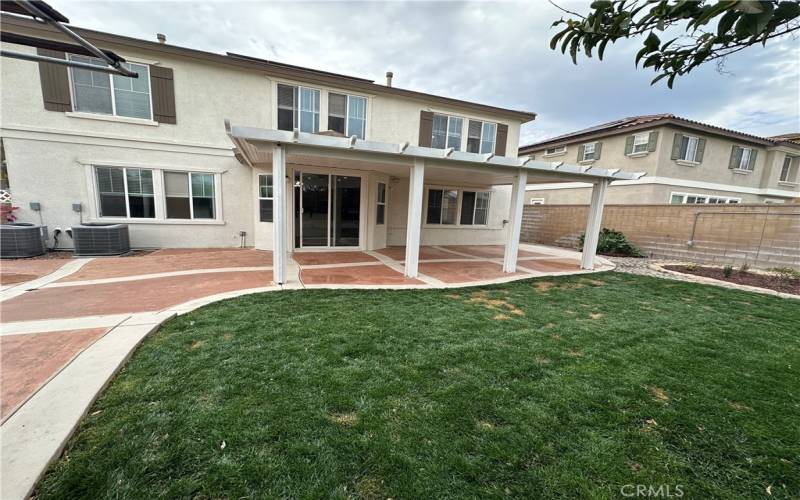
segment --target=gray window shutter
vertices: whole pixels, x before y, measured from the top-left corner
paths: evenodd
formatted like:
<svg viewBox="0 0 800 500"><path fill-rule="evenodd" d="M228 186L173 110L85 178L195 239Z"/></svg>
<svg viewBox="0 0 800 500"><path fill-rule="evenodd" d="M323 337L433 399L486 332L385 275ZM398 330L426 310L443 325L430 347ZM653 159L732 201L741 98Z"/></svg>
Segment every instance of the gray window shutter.
<svg viewBox="0 0 800 500"><path fill-rule="evenodd" d="M602 142L597 142L595 145L595 149L593 159L598 161L601 157L602 147Z"/></svg>
<svg viewBox="0 0 800 500"><path fill-rule="evenodd" d="M584 145L580 145L578 149L577 160L578 162L583 161L584 155L585 146Z"/></svg>
<svg viewBox="0 0 800 500"><path fill-rule="evenodd" d="M625 146L625 154L628 155L632 153L633 151L634 137L632 134L631 136L627 136Z"/></svg>
<svg viewBox="0 0 800 500"><path fill-rule="evenodd" d="M649 135L648 142L648 151L653 153L656 149L659 132L657 131L651 131Z"/></svg>
<svg viewBox="0 0 800 500"><path fill-rule="evenodd" d="M729 162L729 169L737 169L741 161L742 151L740 147L734 145L731 150L731 154Z"/></svg>
<svg viewBox="0 0 800 500"><path fill-rule="evenodd" d="M150 79L153 107L153 119L159 123L176 124L176 114L175 97L173 75L173 69L159 66L149 66Z"/></svg>
<svg viewBox="0 0 800 500"><path fill-rule="evenodd" d="M55 64L39 62L39 70L44 106L45 110L63 112L72 110L71 98L68 74L68 67ZM63 52L39 48L37 51L38 55L61 59L66 59L66 54Z"/></svg>
<svg viewBox="0 0 800 500"><path fill-rule="evenodd" d="M682 141L682 134L678 133L674 133L674 139L671 156L671 159L680 159L680 153Z"/></svg>
<svg viewBox="0 0 800 500"><path fill-rule="evenodd" d="M697 149L696 153L695 160L697 163L701 163L703 161L704 151L706 143L706 139L702 138L698 139Z"/></svg>
<svg viewBox="0 0 800 500"><path fill-rule="evenodd" d="M422 110L420 114L419 142L419 146L424 147L431 147L433 128L433 113L428 111Z"/></svg>
<svg viewBox="0 0 800 500"><path fill-rule="evenodd" d="M753 171L754 171L755 163L757 156L758 151L756 149L752 149L750 157L748 163L748 170Z"/></svg>
<svg viewBox="0 0 800 500"><path fill-rule="evenodd" d="M495 155L500 156L505 156L506 152L507 141L508 133L508 126L504 124L498 124L496 134Z"/></svg>

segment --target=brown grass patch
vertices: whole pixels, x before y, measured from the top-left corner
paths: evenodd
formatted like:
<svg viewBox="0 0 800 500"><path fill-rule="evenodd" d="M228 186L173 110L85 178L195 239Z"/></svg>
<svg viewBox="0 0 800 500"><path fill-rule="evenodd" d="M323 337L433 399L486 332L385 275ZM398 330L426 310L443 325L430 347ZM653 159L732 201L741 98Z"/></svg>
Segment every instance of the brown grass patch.
<svg viewBox="0 0 800 500"><path fill-rule="evenodd" d="M227 332L223 335L223 339L226 340L230 340L233 338L233 334L229 332Z"/></svg>
<svg viewBox="0 0 800 500"><path fill-rule="evenodd" d="M460 299L461 297L461 295L459 294L448 294L444 297L455 299Z"/></svg>
<svg viewBox="0 0 800 500"><path fill-rule="evenodd" d="M535 360L537 363L542 364L550 364L551 362L551 360L547 358L543 357L536 357Z"/></svg>
<svg viewBox="0 0 800 500"><path fill-rule="evenodd" d="M593 286L603 286L607 283L605 281L593 279L585 279L584 282L588 283Z"/></svg>
<svg viewBox="0 0 800 500"><path fill-rule="evenodd" d="M654 386L646 387L656 399L663 402L669 402L670 398L664 389Z"/></svg>
<svg viewBox="0 0 800 500"><path fill-rule="evenodd" d="M477 423L477 427L481 430L487 431L491 431L495 429L496 425L491 422L483 420L482 420Z"/></svg>
<svg viewBox="0 0 800 500"><path fill-rule="evenodd" d="M555 283L547 281L543 281L539 282L535 282L534 286L537 292L544 293L548 292L554 285L555 287Z"/></svg>
<svg viewBox="0 0 800 500"><path fill-rule="evenodd" d="M591 313L590 315L591 319L596 320L601 318L605 315L601 313Z"/></svg>
<svg viewBox="0 0 800 500"><path fill-rule="evenodd" d="M487 291L480 291L471 293L470 298L465 301L466 303L471 304L480 305L488 309L503 312L495 316L495 319L511 319L507 315L502 313L509 313L518 316L525 316L524 312L516 306L505 299L500 299L490 298Z"/></svg>
<svg viewBox="0 0 800 500"><path fill-rule="evenodd" d="M741 402L729 401L730 406L738 411L754 411L752 407L750 407Z"/></svg>
<svg viewBox="0 0 800 500"><path fill-rule="evenodd" d="M566 353L570 356L573 357L582 357L583 355L583 353L579 351L574 350L570 350Z"/></svg>
<svg viewBox="0 0 800 500"><path fill-rule="evenodd" d="M542 328L548 329L556 327L556 324L551 322L550 322L543 326L545 327Z"/></svg>
<svg viewBox="0 0 800 500"><path fill-rule="evenodd" d="M360 478L355 485L355 492L358 497L369 499L381 499L385 498L383 491L383 485L385 481L370 477Z"/></svg>
<svg viewBox="0 0 800 500"><path fill-rule="evenodd" d="M191 345L190 348L191 350L195 350L200 348L204 346L206 341L202 340L194 340Z"/></svg>
<svg viewBox="0 0 800 500"><path fill-rule="evenodd" d="M511 319L511 317L507 315L500 313L493 317L494 320L498 320L498 321Z"/></svg>
<svg viewBox="0 0 800 500"><path fill-rule="evenodd" d="M337 413L329 415L329 417L333 422L346 427L350 427L357 422L357 415L354 413Z"/></svg>
<svg viewBox="0 0 800 500"><path fill-rule="evenodd" d="M658 426L657 422L653 419L646 419L644 423L642 429L643 432L649 432L653 430L654 428Z"/></svg>

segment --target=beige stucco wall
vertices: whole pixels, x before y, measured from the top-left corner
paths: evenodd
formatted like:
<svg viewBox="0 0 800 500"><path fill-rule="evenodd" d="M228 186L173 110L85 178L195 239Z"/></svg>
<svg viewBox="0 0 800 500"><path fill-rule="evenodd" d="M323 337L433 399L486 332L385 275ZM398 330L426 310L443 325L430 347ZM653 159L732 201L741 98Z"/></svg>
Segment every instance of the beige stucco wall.
<svg viewBox="0 0 800 500"><path fill-rule="evenodd" d="M72 203L84 204L84 221L98 220L91 176L87 171L93 164L160 169L209 171L218 174L221 190L219 220L211 222L177 222L128 220L134 247L239 246L239 231L247 231L246 244L271 249L272 225L258 222L257 173L235 161L224 127L225 118L237 125L272 128L278 125L274 90L279 82L301 84L305 82L276 79L260 71L251 71L221 64L108 43L103 46L131 61L173 68L177 124L136 123L99 115L45 111L37 63L5 58L0 63L3 90L0 99L0 132L5 144L10 186L20 221L39 223L39 214L28 209L30 201L42 203L41 220L50 227L67 227L80 221L79 215L71 210ZM427 110L508 125L507 156L517 156L520 122L508 119L507 115L480 114L460 105L444 106L418 98L366 94L343 88L308 85L321 91L320 130L327 129L327 91L343 92L367 97L367 140L418 143L420 110ZM365 221L370 226L361 244L369 248L382 248L392 236L405 238L406 203L390 191L386 226L380 227L374 224L375 189L378 178L388 182L388 176L377 172L366 172L367 185L361 209L369 209ZM486 236L493 242L502 240L496 228L481 230L448 229L423 231L423 242L451 242ZM499 205L492 204L490 216L494 224L508 215L499 215L508 196L499 195ZM3 43L3 48L33 54L36 49ZM70 247L70 239L61 237L60 245Z"/></svg>

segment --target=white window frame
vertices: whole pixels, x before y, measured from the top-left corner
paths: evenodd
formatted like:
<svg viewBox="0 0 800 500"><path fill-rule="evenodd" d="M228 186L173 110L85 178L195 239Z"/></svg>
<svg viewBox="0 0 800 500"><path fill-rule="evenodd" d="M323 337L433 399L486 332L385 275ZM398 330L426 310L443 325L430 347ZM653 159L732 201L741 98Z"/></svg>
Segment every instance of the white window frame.
<svg viewBox="0 0 800 500"><path fill-rule="evenodd" d="M376 184L376 216L375 220L377 225L386 225L387 211L388 185L387 182L379 181ZM383 222L378 222L377 214L379 206L383 206ZM382 202L380 199L380 186L383 185L383 190L384 198Z"/></svg>
<svg viewBox="0 0 800 500"><path fill-rule="evenodd" d="M290 82L276 81L274 88L274 113L275 127L277 130L278 124L278 111L280 108L278 101L278 86L293 87L296 92L296 101L292 109L293 113L293 122L295 116L296 118L293 129L295 128L302 131L302 112L301 108L302 94L303 89L317 93L319 106L316 112L317 118L317 130L312 133L318 133L322 124L322 91L319 89ZM366 121L365 123L365 136L366 134ZM366 119L366 107L365 109L365 121ZM345 126L347 129L347 122ZM327 114L326 119L327 122Z"/></svg>
<svg viewBox="0 0 800 500"><path fill-rule="evenodd" d="M488 188L470 187L460 187L433 185L426 185L425 188L423 222L423 227L434 228L451 228L458 227L463 229L472 228L485 228L490 226L490 219L493 195L493 190ZM427 222L428 218L429 196L430 191L442 191L444 200L444 192L451 191L456 191L456 209L455 220L453 224L448 224L442 223L443 218L444 202L440 208L440 222L436 223L431 223ZM474 192L476 195L476 201L472 211L472 224L461 224L461 215L464 192ZM485 224L475 224L475 215L477 204L477 197L478 193L487 193L489 197L486 210L487 214Z"/></svg>
<svg viewBox="0 0 800 500"><path fill-rule="evenodd" d="M332 90L327 92L328 98L328 103L330 103L330 98L331 94L340 95L345 97L345 112L344 116L345 130L345 136L350 137L353 135L349 129L350 109L349 105L351 97L352 98L364 99L364 136L361 140L366 140L367 136L367 126L368 114L367 107L370 100L365 96L345 93ZM331 115L330 110L330 104L328 104L328 121ZM329 125L327 129L331 129Z"/></svg>
<svg viewBox="0 0 800 500"><path fill-rule="evenodd" d="M470 120L460 116L443 113L434 112L434 118L437 116L442 117L446 117L445 138L445 147L440 149L445 149L453 147L455 151L466 151L465 134L465 125L465 123ZM450 130L451 120L461 120L461 129L459 135L459 143L458 147L451 146L449 139L450 139ZM431 139L433 142L433 132Z"/></svg>
<svg viewBox="0 0 800 500"><path fill-rule="evenodd" d="M582 144L583 148L582 162L592 161L596 160L594 156L596 151L597 141L593 142L587 143ZM591 145L591 157L587 159L587 152Z"/></svg>
<svg viewBox="0 0 800 500"><path fill-rule="evenodd" d="M132 167L98 164L93 166L92 170L97 218L104 220L118 220L122 219L136 221L149 221L156 220L158 212L157 203L157 195L156 180L157 171L151 168L141 167ZM126 216L104 216L101 212L101 198L100 187L97 178L97 170L102 168L109 169L118 169L122 170ZM130 216L130 206L127 173L128 169L133 170L147 170L152 172L153 192L151 196L153 200L154 216L149 218L143 217L138 217L134 218Z"/></svg>
<svg viewBox="0 0 800 500"><path fill-rule="evenodd" d="M543 156L546 157L560 156L566 154L566 145L563 145L552 148L546 148Z"/></svg>
<svg viewBox="0 0 800 500"><path fill-rule="evenodd" d="M800 157L786 154L779 175L779 182L789 184L797 184L797 175L796 170L800 161Z"/></svg>
<svg viewBox="0 0 800 500"><path fill-rule="evenodd" d="M753 151L753 147L746 147L738 146L742 153L739 161L739 165L733 170L744 172L753 172L755 165L753 165L753 169L748 168Z"/></svg>
<svg viewBox="0 0 800 500"><path fill-rule="evenodd" d="M497 140L498 123L479 119L469 118L465 118L464 121L462 136L462 141L464 144L464 151L468 151L469 133L469 122L481 122L481 128L479 137L478 152L472 154L494 154L496 150ZM494 125L494 133L492 143L492 150L488 153L483 153L479 152L483 149L484 139L484 134L483 134L486 124Z"/></svg>
<svg viewBox="0 0 800 500"><path fill-rule="evenodd" d="M691 150L691 158L680 157L680 154L677 160L687 162L694 163L698 163L696 159L697 157L697 151L699 144L700 139L698 136L682 135L681 140L686 139L687 141L686 155L688 156ZM681 148L682 150L682 143Z"/></svg>
<svg viewBox="0 0 800 500"><path fill-rule="evenodd" d="M166 221L212 221L219 220L219 188L217 180L218 174L211 172L202 171L171 169L166 169L162 171L162 185L164 188L161 196L164 206L164 216ZM166 193L166 184L163 176L167 173L178 173L188 175L189 189L188 195L190 215L190 219L175 219L168 218L167 212ZM193 192L192 175L211 175L213 180L214 190L213 201L214 217L210 218L195 218L193 204L194 193Z"/></svg>
<svg viewBox="0 0 800 500"><path fill-rule="evenodd" d="M725 196L694 193L680 192L671 192L668 203L676 205L683 204L734 204L741 203L741 197L733 197ZM701 199L704 201L700 202L696 201L692 203L688 203L688 198L695 198L695 200ZM673 203L673 197L681 197L681 203ZM710 200L725 200L722 202L713 202Z"/></svg>
<svg viewBox="0 0 800 500"><path fill-rule="evenodd" d="M633 136L634 138L632 148L630 155L636 155L649 152L648 148L650 137L650 131L637 133ZM637 146L642 146L643 144L644 148L640 150L637 150Z"/></svg>
<svg viewBox="0 0 800 500"><path fill-rule="evenodd" d="M109 86L111 97L112 113L110 114L90 111L78 110L75 104L77 102L75 92L75 85L73 77L73 68L69 68L67 72L72 106L72 111L76 113L82 113L119 118L123 120L135 120L148 121L152 122L154 119L152 88L150 78L150 65L146 63L130 60L122 65L128 64L130 70L130 64L134 64L146 67L146 77L141 74L137 78L145 78L148 85L149 106L150 114L149 118L131 117L117 114L115 93L113 75L109 73L107 75L109 79ZM99 60L101 59L91 56L85 56L78 54L67 54L71 61L73 56L88 57Z"/></svg>

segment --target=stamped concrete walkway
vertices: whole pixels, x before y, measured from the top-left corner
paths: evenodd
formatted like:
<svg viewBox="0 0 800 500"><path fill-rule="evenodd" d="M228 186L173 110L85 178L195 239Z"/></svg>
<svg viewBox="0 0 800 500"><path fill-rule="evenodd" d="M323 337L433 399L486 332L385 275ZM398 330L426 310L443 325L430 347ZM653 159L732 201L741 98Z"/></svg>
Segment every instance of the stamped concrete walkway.
<svg viewBox="0 0 800 500"><path fill-rule="evenodd" d="M132 353L139 343L168 319L214 301L249 293L290 288L423 288L489 284L537 276L579 273L580 254L567 250L521 244L518 273L502 273L503 246L449 246L421 248L418 279L409 279L403 275L404 247L390 247L376 252L346 251L295 252L290 261L288 283L281 288L272 283L272 252L247 249L169 249L126 258L62 259L2 262L3 285L0 289L0 421L0 499L26 498L51 461L58 457L73 430L103 388ZM612 269L613 265L601 257L597 271Z"/></svg>

